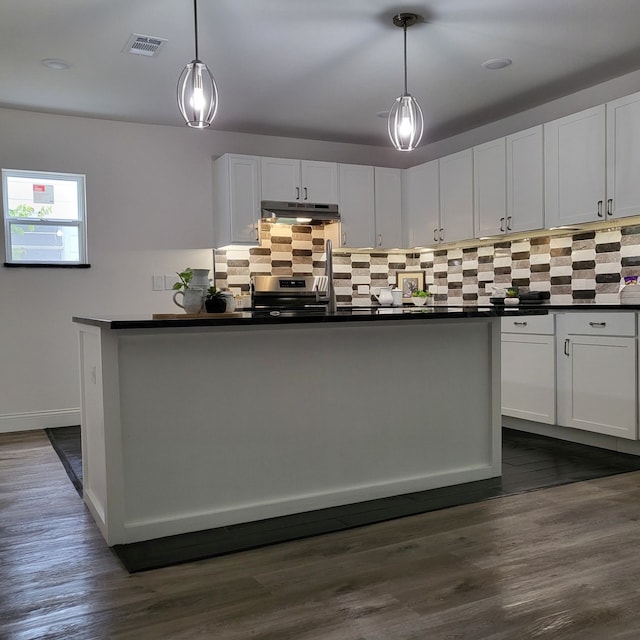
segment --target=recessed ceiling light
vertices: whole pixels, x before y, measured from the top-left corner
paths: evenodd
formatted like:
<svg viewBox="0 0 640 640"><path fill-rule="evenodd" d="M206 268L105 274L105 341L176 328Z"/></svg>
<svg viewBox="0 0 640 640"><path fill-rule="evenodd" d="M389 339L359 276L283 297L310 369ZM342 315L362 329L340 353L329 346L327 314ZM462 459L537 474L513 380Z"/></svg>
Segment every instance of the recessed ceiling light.
<svg viewBox="0 0 640 640"><path fill-rule="evenodd" d="M512 60L508 58L496 58L494 59L490 59L483 62L481 66L487 69L493 70L500 69L504 68L512 64Z"/></svg>
<svg viewBox="0 0 640 640"><path fill-rule="evenodd" d="M71 65L67 62L63 60L59 59L50 58L46 58L39 61L42 65L50 69L57 70L65 70L69 69Z"/></svg>

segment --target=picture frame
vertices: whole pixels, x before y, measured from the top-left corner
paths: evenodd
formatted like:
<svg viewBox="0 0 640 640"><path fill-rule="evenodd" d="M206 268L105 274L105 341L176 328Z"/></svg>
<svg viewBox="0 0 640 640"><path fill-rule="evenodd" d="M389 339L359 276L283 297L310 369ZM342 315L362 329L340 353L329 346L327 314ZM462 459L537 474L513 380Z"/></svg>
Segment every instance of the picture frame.
<svg viewBox="0 0 640 640"><path fill-rule="evenodd" d="M397 274L397 287L401 289L403 293L402 298L403 302L411 302L412 294L415 291L424 290L425 276L423 271L399 271Z"/></svg>

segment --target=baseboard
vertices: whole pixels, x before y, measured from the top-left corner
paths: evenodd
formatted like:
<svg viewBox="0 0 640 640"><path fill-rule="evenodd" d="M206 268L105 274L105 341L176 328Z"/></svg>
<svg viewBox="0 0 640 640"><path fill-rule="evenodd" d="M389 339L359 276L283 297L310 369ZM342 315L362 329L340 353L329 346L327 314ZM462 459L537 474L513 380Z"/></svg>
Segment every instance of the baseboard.
<svg viewBox="0 0 640 640"><path fill-rule="evenodd" d="M42 411L0 415L0 433L35 430L65 426L71 426L80 424L80 408L65 409L50 411Z"/></svg>
<svg viewBox="0 0 640 640"><path fill-rule="evenodd" d="M579 444L587 445L633 455L640 455L640 442L568 427L538 423L522 419L503 415L502 422L503 427L555 438Z"/></svg>

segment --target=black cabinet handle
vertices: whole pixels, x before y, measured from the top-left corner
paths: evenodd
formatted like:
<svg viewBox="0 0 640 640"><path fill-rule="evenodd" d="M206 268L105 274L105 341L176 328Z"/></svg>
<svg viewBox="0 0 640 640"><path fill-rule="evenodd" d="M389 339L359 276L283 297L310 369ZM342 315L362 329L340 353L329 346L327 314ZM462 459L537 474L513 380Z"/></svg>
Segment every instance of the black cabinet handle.
<svg viewBox="0 0 640 640"><path fill-rule="evenodd" d="M564 353L567 357L570 355L569 350L569 343L570 341L568 337L564 342Z"/></svg>
<svg viewBox="0 0 640 640"><path fill-rule="evenodd" d="M599 217L603 217L602 209L603 201L601 200L599 200L597 204L597 216Z"/></svg>

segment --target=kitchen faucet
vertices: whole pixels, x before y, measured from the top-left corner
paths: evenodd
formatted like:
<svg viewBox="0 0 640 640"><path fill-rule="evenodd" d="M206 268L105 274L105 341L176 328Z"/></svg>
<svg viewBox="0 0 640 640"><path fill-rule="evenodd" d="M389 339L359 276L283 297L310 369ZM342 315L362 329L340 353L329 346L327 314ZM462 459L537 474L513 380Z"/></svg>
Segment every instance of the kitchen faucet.
<svg viewBox="0 0 640 640"><path fill-rule="evenodd" d="M326 239L326 264L325 273L327 280L327 294L328 298L327 313L336 313L336 297L333 279L333 267L332 244L331 239Z"/></svg>

